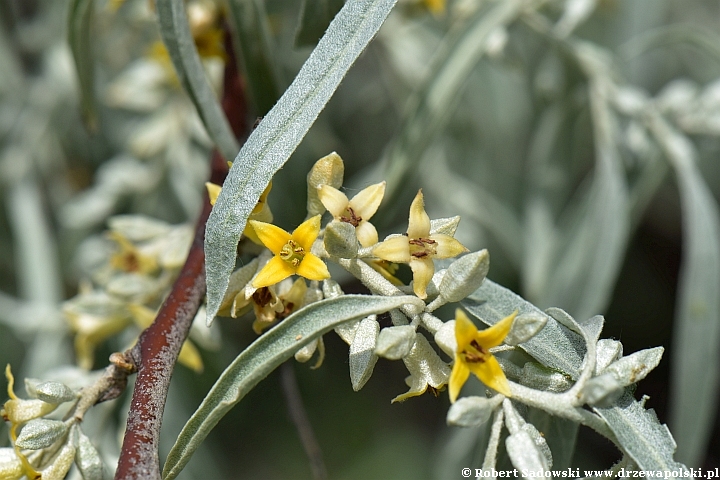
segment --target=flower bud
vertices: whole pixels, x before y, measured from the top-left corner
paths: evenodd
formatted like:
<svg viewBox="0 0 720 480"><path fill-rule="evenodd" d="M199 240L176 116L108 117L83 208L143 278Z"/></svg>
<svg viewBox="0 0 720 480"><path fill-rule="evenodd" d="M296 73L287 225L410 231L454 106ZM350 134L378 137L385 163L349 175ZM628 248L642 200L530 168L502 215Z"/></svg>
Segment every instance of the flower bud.
<svg viewBox="0 0 720 480"><path fill-rule="evenodd" d="M64 480L75 458L76 447L69 443L65 444L52 463L52 464L41 472L42 476L41 475L42 480Z"/></svg>
<svg viewBox="0 0 720 480"><path fill-rule="evenodd" d="M308 218L325 212L325 208L319 198L318 189L319 185L329 185L335 188L340 188L343 182L344 170L344 164L341 158L337 153L333 152L317 161L311 169L307 177L307 204Z"/></svg>
<svg viewBox="0 0 720 480"><path fill-rule="evenodd" d="M46 419L35 419L28 422L22 429L15 442L17 447L25 449L36 450L49 447L66 433L67 427L64 422Z"/></svg>
<svg viewBox="0 0 720 480"><path fill-rule="evenodd" d="M487 422L492 414L501 403L504 397L501 395L496 395L490 399L478 396L462 397L452 404L448 412L446 420L448 425L462 427L477 427L481 426Z"/></svg>
<svg viewBox="0 0 720 480"><path fill-rule="evenodd" d="M529 312L517 316L513 322L511 329L504 341L507 345L518 345L528 341L540 331L545 325L547 323L548 317L538 312Z"/></svg>
<svg viewBox="0 0 720 480"><path fill-rule="evenodd" d="M329 279L323 280L322 289L324 298L336 298L344 294L339 284L335 280Z"/></svg>
<svg viewBox="0 0 720 480"><path fill-rule="evenodd" d="M610 339L600 339L596 345L596 364L595 373L598 374L603 372L607 366L616 360L622 357L623 351L623 346L621 342Z"/></svg>
<svg viewBox="0 0 720 480"><path fill-rule="evenodd" d="M611 373L606 373L599 376L591 378L584 386L581 392L581 401L591 406L604 407L609 407L623 394L623 386Z"/></svg>
<svg viewBox="0 0 720 480"><path fill-rule="evenodd" d="M324 238L324 245L329 255L341 258L356 258L358 249L358 241L356 235L355 227L349 223L336 221L331 221L326 228Z"/></svg>
<svg viewBox="0 0 720 480"><path fill-rule="evenodd" d="M525 386L538 390L542 390L556 393L560 393L568 390L572 385L571 379L560 373L533 362L529 362L524 365L520 378L520 383Z"/></svg>
<svg viewBox="0 0 720 480"><path fill-rule="evenodd" d="M654 347L656 348L645 349L634 353L628 356L623 357L609 365L604 371L607 374L611 374L620 385L627 386L635 383L645 378L649 372L653 370L659 363L662 357L664 351L663 347Z"/></svg>
<svg viewBox="0 0 720 480"><path fill-rule="evenodd" d="M456 302L463 299L478 289L484 280L489 270L489 252L485 249L478 252L468 254L451 263L440 283L439 288L440 294L447 302Z"/></svg>
<svg viewBox="0 0 720 480"><path fill-rule="evenodd" d="M349 360L349 367L352 386L354 391L359 391L370 378L378 358L375 354L375 349L380 328L375 315L371 315L360 322L350 345Z"/></svg>
<svg viewBox="0 0 720 480"><path fill-rule="evenodd" d="M0 448L0 479L20 479L23 475L23 467L22 462L15 452L13 448Z"/></svg>
<svg viewBox="0 0 720 480"><path fill-rule="evenodd" d="M398 360L406 356L410 351L415 341L415 328L409 325L403 326L395 326L382 329L380 332L375 350L375 354L381 357L391 360Z"/></svg>
<svg viewBox="0 0 720 480"><path fill-rule="evenodd" d="M514 467L519 470L535 471L546 470L550 468L546 458L541 450L538 446L530 433L526 429L522 429L508 436L505 443L507 452Z"/></svg>
<svg viewBox="0 0 720 480"><path fill-rule="evenodd" d="M75 462L82 476L83 480L103 480L103 462L98 452L90 440L85 434L80 432L77 449L75 455Z"/></svg>
<svg viewBox="0 0 720 480"><path fill-rule="evenodd" d="M48 381L39 384L35 386L35 395L38 399L51 404L61 404L75 399L76 395L69 387L61 383L52 381Z"/></svg>
<svg viewBox="0 0 720 480"><path fill-rule="evenodd" d="M457 348L457 342L455 334L455 320L451 320L444 323L437 331L434 336L434 339L438 346L448 355L453 359Z"/></svg>
<svg viewBox="0 0 720 480"><path fill-rule="evenodd" d="M7 400L4 406L5 415L9 422L16 424L24 423L43 416L55 410L58 404L50 404L37 399L27 400L19 399Z"/></svg>

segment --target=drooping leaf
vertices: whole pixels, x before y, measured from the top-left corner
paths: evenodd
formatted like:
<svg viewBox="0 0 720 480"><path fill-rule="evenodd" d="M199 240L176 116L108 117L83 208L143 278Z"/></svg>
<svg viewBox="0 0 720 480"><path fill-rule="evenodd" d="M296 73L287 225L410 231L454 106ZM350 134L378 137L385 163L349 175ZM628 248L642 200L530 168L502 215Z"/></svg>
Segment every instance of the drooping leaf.
<svg viewBox="0 0 720 480"><path fill-rule="evenodd" d="M699 463L707 447L718 402L717 392L720 381L720 367L716 360L720 346L720 250L720 215L717 204L696 165L697 154L689 140L674 130L664 121L657 117L651 127L676 173L680 194L683 219L683 253L679 281L672 363L671 403L672 409L670 422L678 442L678 459L692 465Z"/></svg>
<svg viewBox="0 0 720 480"><path fill-rule="evenodd" d="M90 29L92 21L94 0L72 0L69 10L67 31L69 43L73 57L80 87L80 96L82 115L86 125L90 131L94 131L97 127L96 108L94 92L94 60L90 35Z"/></svg>
<svg viewBox="0 0 720 480"><path fill-rule="evenodd" d="M207 223L205 243L208 296L208 316L212 318L216 315L227 286L230 274L235 265L236 247L247 220L258 199L274 174L287 160L305 135L355 60L374 36L397 0L350 0L336 17L288 90L253 132L236 158Z"/></svg>
<svg viewBox="0 0 720 480"><path fill-rule="evenodd" d="M156 6L161 34L180 81L192 100L203 122L208 133L225 159L230 160L234 158L239 149L239 145L232 131L220 104L208 80L191 33L184 4L186 2L171 0L157 0Z"/></svg>
<svg viewBox="0 0 720 480"><path fill-rule="evenodd" d="M270 42L270 34L264 4L261 0L227 0L230 21L236 34L236 53L243 66L243 73L248 83L250 96L258 114L263 117L277 101L280 96L280 84Z"/></svg>
<svg viewBox="0 0 720 480"><path fill-rule="evenodd" d="M220 376L202 403L185 425L169 454L163 472L163 479L175 478L207 435L225 414L265 377L302 347L342 323L375 314L383 313L406 304L422 307L424 303L415 296L386 297L359 295L344 295L336 298L319 301L299 310L256 340L231 363Z"/></svg>

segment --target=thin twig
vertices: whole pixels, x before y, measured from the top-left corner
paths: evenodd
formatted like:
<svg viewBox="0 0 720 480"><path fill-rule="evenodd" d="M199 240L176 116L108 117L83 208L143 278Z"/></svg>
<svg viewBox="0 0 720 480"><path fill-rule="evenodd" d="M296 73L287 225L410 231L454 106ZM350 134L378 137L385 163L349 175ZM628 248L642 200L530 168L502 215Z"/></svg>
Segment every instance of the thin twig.
<svg viewBox="0 0 720 480"><path fill-rule="evenodd" d="M283 364L281 368L281 383L286 400L289 414L298 432L300 439L309 461L314 480L325 480L328 478L326 468L323 459L322 452L313 432L312 426L306 413L298 386L292 361L288 361Z"/></svg>

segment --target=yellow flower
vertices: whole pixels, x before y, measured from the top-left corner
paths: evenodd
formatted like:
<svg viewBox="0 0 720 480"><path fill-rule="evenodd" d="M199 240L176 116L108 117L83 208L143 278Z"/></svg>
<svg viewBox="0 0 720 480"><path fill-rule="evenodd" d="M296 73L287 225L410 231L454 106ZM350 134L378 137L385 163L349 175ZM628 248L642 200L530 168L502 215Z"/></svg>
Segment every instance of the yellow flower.
<svg viewBox="0 0 720 480"><path fill-rule="evenodd" d="M425 7L432 13L437 16L442 14L445 12L446 4L446 0L423 0Z"/></svg>
<svg viewBox="0 0 720 480"><path fill-rule="evenodd" d="M158 268L158 264L156 259L140 251L140 249L121 233L116 231L110 231L107 236L118 244L119 250L112 255L110 261L110 265L115 269L130 273L151 274L155 272Z"/></svg>
<svg viewBox="0 0 720 480"><path fill-rule="evenodd" d="M250 298L233 306L239 309L252 304L256 318L252 326L255 333L259 335L262 331L288 316L295 311L302 307L304 297L307 290L307 285L304 279L298 279L289 286L289 283L283 282L277 287L280 293L276 294L274 286L258 288Z"/></svg>
<svg viewBox="0 0 720 480"><path fill-rule="evenodd" d="M324 262L310 251L313 244L319 235L321 215L317 215L305 221L291 234L272 224L251 220L249 221L261 241L275 256L265 265L252 282L253 288L260 288L273 285L292 275L296 274L311 280L323 280L331 277Z"/></svg>
<svg viewBox="0 0 720 480"><path fill-rule="evenodd" d="M261 195L256 205L247 220L254 220L262 222L272 222L273 216L268 204L267 203L267 198L272 188L272 182L270 182ZM206 186L211 205L214 205L222 189L219 185L208 182L206 182ZM256 234L250 222L248 222L242 234L258 245L262 245L262 243Z"/></svg>
<svg viewBox="0 0 720 480"><path fill-rule="evenodd" d="M386 181L377 184L371 185L361 191L349 201L346 195L330 185L321 185L318 189L318 195L321 202L336 220L352 224L356 229L356 235L360 243L364 247L372 246L378 242L378 233L374 226L368 221L376 212L384 196Z"/></svg>
<svg viewBox="0 0 720 480"><path fill-rule="evenodd" d="M457 344L455 359L449 382L449 393L451 402L454 403L462 387L469 377L470 371L474 374L487 386L508 397L511 396L510 386L498 362L490 352L490 348L500 345L507 335L518 312L516 311L485 330L479 331L462 310L456 309L455 332Z"/></svg>
<svg viewBox="0 0 720 480"><path fill-rule="evenodd" d="M457 240L449 235L437 233L430 235L430 220L424 208L422 191L419 191L411 205L407 235L393 237L385 240L373 249L373 254L381 259L397 263L408 263L413 272L414 283L413 288L415 294L422 299L427 298L426 289L434 273L434 267L433 258L443 259L453 257L468 250Z"/></svg>

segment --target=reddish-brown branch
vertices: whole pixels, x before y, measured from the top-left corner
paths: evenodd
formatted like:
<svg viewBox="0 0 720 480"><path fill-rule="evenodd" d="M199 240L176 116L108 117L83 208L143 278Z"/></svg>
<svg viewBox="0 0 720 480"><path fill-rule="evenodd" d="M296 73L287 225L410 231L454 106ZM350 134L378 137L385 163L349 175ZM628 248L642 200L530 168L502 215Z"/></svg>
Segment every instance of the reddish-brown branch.
<svg viewBox="0 0 720 480"><path fill-rule="evenodd" d="M206 196L201 216L197 223L194 240L184 266L152 325L142 333L136 345L125 356L136 366L138 374L135 385L118 467L115 476L116 480L141 479L161 479L158 449L161 423L171 376L181 347L187 336L193 319L205 294L205 269L204 240L205 226L211 207ZM237 137L243 137L247 132L246 107L243 86L238 74L229 38L225 40L229 58L225 72L222 106ZM228 170L225 160L216 150L212 156L212 183L222 184Z"/></svg>

